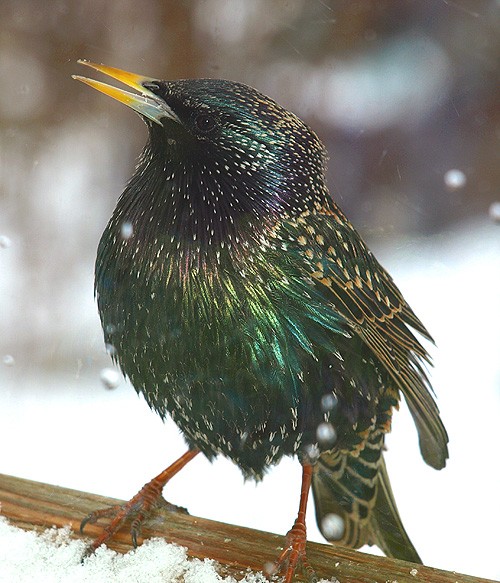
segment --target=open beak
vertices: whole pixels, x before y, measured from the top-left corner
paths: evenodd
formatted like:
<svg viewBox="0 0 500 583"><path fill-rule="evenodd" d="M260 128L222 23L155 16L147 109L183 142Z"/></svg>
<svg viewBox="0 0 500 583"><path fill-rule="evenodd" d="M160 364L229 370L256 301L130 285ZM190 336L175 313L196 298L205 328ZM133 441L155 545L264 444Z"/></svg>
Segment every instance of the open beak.
<svg viewBox="0 0 500 583"><path fill-rule="evenodd" d="M135 74L130 72L80 59L77 63L87 66L100 72L136 90L139 94L130 92L99 81L78 75L72 75L73 78L83 82L97 90L128 106L143 116L162 126L161 118L169 118L175 121L179 122L180 120L167 104L144 85L148 83L159 83L155 79Z"/></svg>

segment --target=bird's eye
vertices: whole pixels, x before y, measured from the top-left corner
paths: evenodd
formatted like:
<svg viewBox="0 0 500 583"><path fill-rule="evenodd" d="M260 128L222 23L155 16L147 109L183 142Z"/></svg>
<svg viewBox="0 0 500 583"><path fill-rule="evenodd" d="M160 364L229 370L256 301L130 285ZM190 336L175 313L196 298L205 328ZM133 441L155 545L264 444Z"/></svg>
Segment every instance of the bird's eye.
<svg viewBox="0 0 500 583"><path fill-rule="evenodd" d="M217 124L216 120L214 116L206 113L198 114L195 120L195 125L198 130L203 133L207 133L214 129Z"/></svg>

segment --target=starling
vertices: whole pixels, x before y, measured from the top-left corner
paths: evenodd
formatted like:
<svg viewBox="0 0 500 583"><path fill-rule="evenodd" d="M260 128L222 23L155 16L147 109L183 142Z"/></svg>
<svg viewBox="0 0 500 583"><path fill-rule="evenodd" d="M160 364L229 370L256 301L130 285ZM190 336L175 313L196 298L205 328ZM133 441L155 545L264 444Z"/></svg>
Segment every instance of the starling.
<svg viewBox="0 0 500 583"><path fill-rule="evenodd" d="M93 550L110 538L126 518L133 518L132 535L135 541L141 520L158 500L167 481L199 452L211 460L220 454L232 460L247 478L258 480L284 456L297 456L303 468L299 513L274 568L290 583L298 566L313 573L307 561L305 516L309 490L312 486L317 522L326 539L354 548L373 543L389 556L420 563L420 559L400 520L383 456L385 434L390 431L392 414L403 394L416 424L422 457L437 470L445 466L448 439L424 369L430 357L414 333L430 341L429 333L413 312L391 278L329 195L325 180L326 150L318 138L299 118L253 88L240 83L216 79L159 80L84 61L78 61L136 90L137 94L89 78L75 77L137 111L148 126L149 140L100 240L95 269L95 291L106 344L113 346L112 357L152 409L164 419L168 413L184 434L189 451L150 482L126 505L93 512L81 524L111 515L113 521L92 544Z"/></svg>

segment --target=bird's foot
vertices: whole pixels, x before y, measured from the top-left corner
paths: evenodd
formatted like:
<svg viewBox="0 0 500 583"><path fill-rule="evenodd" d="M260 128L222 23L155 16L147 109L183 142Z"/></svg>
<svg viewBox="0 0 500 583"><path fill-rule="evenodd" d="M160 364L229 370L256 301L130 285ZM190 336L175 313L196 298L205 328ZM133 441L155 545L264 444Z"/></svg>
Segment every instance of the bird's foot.
<svg viewBox="0 0 500 583"><path fill-rule="evenodd" d="M286 535L286 546L274 565L271 574L285 573L284 583L291 583L298 566L300 566L309 583L313 583L318 580L314 571L308 562L306 554L306 531L305 524L301 521L297 520L292 528Z"/></svg>
<svg viewBox="0 0 500 583"><path fill-rule="evenodd" d="M90 513L81 523L80 530L82 534L86 525L95 523L101 518L112 518L111 522L91 544L87 554L91 554L100 546L108 541L119 529L125 520L132 518L131 529L132 542L136 548L137 540L143 520L152 509L162 507L172 511L187 513L187 510L169 503L162 497L161 493L167 482L175 475L191 460L200 452L195 449L190 449L182 456L162 472L145 485L131 500L121 505L117 505Z"/></svg>
<svg viewBox="0 0 500 583"><path fill-rule="evenodd" d="M126 520L132 518L130 531L132 540L134 547L137 547L137 542L140 532L142 523L147 516L153 509L161 507L167 510L175 512L188 513L186 509L172 504L166 501L161 494L163 486L163 484L157 482L155 478L148 483L129 501L121 505L117 505L94 511L85 517L82 521L80 527L81 534L87 524L93 524L103 518L111 518L111 522L105 527L103 531L91 544L88 550L88 554L92 554L97 548L108 541L119 529Z"/></svg>

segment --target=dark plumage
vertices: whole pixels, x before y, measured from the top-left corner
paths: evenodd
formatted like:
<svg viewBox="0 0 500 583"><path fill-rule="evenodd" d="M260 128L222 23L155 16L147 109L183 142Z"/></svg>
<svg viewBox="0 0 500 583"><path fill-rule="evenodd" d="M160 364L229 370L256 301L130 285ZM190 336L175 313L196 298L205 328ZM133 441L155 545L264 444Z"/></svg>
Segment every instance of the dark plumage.
<svg viewBox="0 0 500 583"><path fill-rule="evenodd" d="M332 513L343 518L343 531L335 535L339 542L356 548L366 543L379 545L386 554L413 561L420 561L400 521L382 456L385 433L390 430L392 411L403 393L416 424L423 458L434 468L443 468L447 455L447 436L422 366L429 357L411 330L431 339L395 285L329 195L325 181L325 150L318 137L297 117L251 87L229 81L206 79L160 81L97 65L85 63L141 91L139 96L87 79L82 80L139 111L149 127L149 141L101 239L96 260L96 294L106 342L114 347L113 358L162 419L170 414L183 433L191 450L203 452L209 459L221 454L233 460L247 477L261 479L268 467L287 455L297 455L304 467L304 490L312 484L318 522L327 538L333 538L324 522ZM287 582L299 561L305 563L305 528L300 514L289 536L290 548L280 557L280 567L288 565Z"/></svg>

